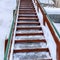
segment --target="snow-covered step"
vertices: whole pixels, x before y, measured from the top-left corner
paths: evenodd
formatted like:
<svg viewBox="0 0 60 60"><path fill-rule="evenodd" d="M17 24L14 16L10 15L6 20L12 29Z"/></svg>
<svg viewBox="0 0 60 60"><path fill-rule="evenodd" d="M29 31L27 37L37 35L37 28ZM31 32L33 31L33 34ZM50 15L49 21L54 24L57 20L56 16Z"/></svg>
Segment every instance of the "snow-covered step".
<svg viewBox="0 0 60 60"><path fill-rule="evenodd" d="M37 30L20 30L15 32L18 34L19 33L42 33L42 29L41 31Z"/></svg>
<svg viewBox="0 0 60 60"><path fill-rule="evenodd" d="M28 25L26 24L31 25L31 24L34 25L40 25L40 23L38 22L17 22L17 25Z"/></svg>
<svg viewBox="0 0 60 60"><path fill-rule="evenodd" d="M30 17L37 17L37 15L32 14L34 15L30 14L20 14L18 17L24 16L23 17L25 16L26 18L27 16Z"/></svg>
<svg viewBox="0 0 60 60"><path fill-rule="evenodd" d="M24 14L19 14L19 16L37 16L37 14L31 14L33 13L27 14L28 13Z"/></svg>
<svg viewBox="0 0 60 60"><path fill-rule="evenodd" d="M13 56L13 60L52 60L50 56L49 52L48 52L42 51L44 52L31 52L19 53L14 53Z"/></svg>
<svg viewBox="0 0 60 60"><path fill-rule="evenodd" d="M19 24L21 23L17 23L17 26L39 26L41 24L37 23L36 24L34 23L29 24L31 23L27 24L29 23L26 24L26 23L21 24L23 23Z"/></svg>
<svg viewBox="0 0 60 60"><path fill-rule="evenodd" d="M37 22L39 20L19 20L16 22Z"/></svg>
<svg viewBox="0 0 60 60"><path fill-rule="evenodd" d="M44 42L39 42L35 43L31 42L32 43L15 43L14 48L15 49L30 49L43 48L47 48L47 44Z"/></svg>
<svg viewBox="0 0 60 60"><path fill-rule="evenodd" d="M34 40L38 39L36 40L40 39L44 39L46 38L42 35L36 35L32 36L17 36L16 35L15 40L21 40L19 39L24 40Z"/></svg>
<svg viewBox="0 0 60 60"><path fill-rule="evenodd" d="M44 33L42 32L32 32L28 33L16 33L15 36L28 36L39 35L44 35Z"/></svg>
<svg viewBox="0 0 60 60"><path fill-rule="evenodd" d="M27 39L26 40L24 39L22 40L15 40L15 43L37 43L42 42L47 43L46 40L47 39L31 39L33 40L29 39L31 40Z"/></svg>
<svg viewBox="0 0 60 60"><path fill-rule="evenodd" d="M24 25L26 26L21 25L19 26L18 27L17 25L16 30L41 30L43 29L39 26L31 25L33 26L29 25L30 26Z"/></svg>
<svg viewBox="0 0 60 60"><path fill-rule="evenodd" d="M18 10L22 12L23 10L24 12L27 11L36 12L34 8L34 10L30 8L28 9L21 9L21 8Z"/></svg>
<svg viewBox="0 0 60 60"><path fill-rule="evenodd" d="M41 26L36 26L34 25L30 26L32 25L27 25L23 26L25 25L19 25L21 26L17 26L17 28L32 28L30 29L35 28L41 28L42 30Z"/></svg>
<svg viewBox="0 0 60 60"><path fill-rule="evenodd" d="M18 18L18 20L38 20L38 18ZM32 13L30 14L35 14L36 13ZM29 14L31 13L27 13Z"/></svg>
<svg viewBox="0 0 60 60"><path fill-rule="evenodd" d="M26 6L28 7L24 6L23 7L21 6L20 5L19 9L33 9L35 7L31 6L32 7Z"/></svg>

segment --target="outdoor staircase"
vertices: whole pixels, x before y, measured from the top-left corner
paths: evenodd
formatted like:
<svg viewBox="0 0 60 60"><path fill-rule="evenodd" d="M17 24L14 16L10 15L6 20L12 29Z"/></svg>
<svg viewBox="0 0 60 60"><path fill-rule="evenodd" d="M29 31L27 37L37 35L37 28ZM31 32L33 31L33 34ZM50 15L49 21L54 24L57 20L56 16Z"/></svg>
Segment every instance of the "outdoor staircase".
<svg viewBox="0 0 60 60"><path fill-rule="evenodd" d="M34 6L32 2L32 0L21 0L20 3L21 1L19 8L19 12L18 17L15 28L16 28L14 39L13 39L11 51L10 60L52 60L51 55L49 49L47 45L46 39L45 39L43 31L41 26L36 12Z"/></svg>

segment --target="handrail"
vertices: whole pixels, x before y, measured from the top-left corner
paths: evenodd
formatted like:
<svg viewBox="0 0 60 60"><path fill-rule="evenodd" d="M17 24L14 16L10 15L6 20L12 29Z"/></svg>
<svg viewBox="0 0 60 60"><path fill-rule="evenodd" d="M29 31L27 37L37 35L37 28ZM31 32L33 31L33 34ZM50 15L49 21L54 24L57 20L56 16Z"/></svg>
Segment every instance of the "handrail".
<svg viewBox="0 0 60 60"><path fill-rule="evenodd" d="M51 19L48 15L44 8L41 6L44 12L49 19L52 25L52 26L57 34L59 39L60 39L60 35L58 31L53 23L53 21Z"/></svg>
<svg viewBox="0 0 60 60"><path fill-rule="evenodd" d="M58 31L53 23L53 22L50 17L49 17L47 13L43 7L43 6L39 4L41 4L39 0L36 0L39 5L40 5L43 12L44 12L44 16L45 15L49 18L48 21L49 19L51 23L53 28L54 28L54 30L56 33L59 39L60 39L60 35ZM44 18L44 17L43 16L43 18Z"/></svg>
<svg viewBox="0 0 60 60"><path fill-rule="evenodd" d="M17 12L19 1L15 0L17 1L16 5L17 3L16 8L16 10L13 10L13 19L11 27L10 32L8 39L8 41L5 53L4 54L4 60L8 60L9 59L8 54L9 56L9 50L11 49L11 45L10 47L12 38L14 27L17 14Z"/></svg>
<svg viewBox="0 0 60 60"><path fill-rule="evenodd" d="M7 45L6 50L4 56L4 60L7 60L8 59L8 55L11 42L11 40L13 32L12 33L14 26L14 19L11 26L11 28L9 36ZM15 17L14 16L14 18L15 18Z"/></svg>
<svg viewBox="0 0 60 60"><path fill-rule="evenodd" d="M52 26L57 34L59 39L60 39L60 35L58 31L53 23L53 22L49 16L47 14L47 16L49 19L52 25Z"/></svg>

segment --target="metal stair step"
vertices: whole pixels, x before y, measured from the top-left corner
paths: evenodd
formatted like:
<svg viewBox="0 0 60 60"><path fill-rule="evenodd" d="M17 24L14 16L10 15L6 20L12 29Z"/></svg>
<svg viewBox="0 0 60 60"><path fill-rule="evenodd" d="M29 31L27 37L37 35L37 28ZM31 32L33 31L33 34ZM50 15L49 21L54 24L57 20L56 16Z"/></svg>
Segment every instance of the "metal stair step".
<svg viewBox="0 0 60 60"><path fill-rule="evenodd" d="M13 53L25 52L40 52L44 51L49 52L49 49L47 48L38 48L34 49L21 49L21 50L19 49L15 50L14 48Z"/></svg>
<svg viewBox="0 0 60 60"><path fill-rule="evenodd" d="M19 17L37 17L37 15L27 14L19 14L18 18Z"/></svg>
<svg viewBox="0 0 60 60"><path fill-rule="evenodd" d="M40 30L18 30L20 31L16 31L16 33L38 33L42 32L42 30L38 31Z"/></svg>
<svg viewBox="0 0 60 60"><path fill-rule="evenodd" d="M16 30L18 31L19 30L41 30L43 29L39 26L34 26L36 27L32 26L17 26Z"/></svg>
<svg viewBox="0 0 60 60"><path fill-rule="evenodd" d="M24 36L33 35L31 36L36 35L44 35L43 32L39 32L41 33L16 33L15 36Z"/></svg>
<svg viewBox="0 0 60 60"><path fill-rule="evenodd" d="M17 25L40 25L40 23L38 22L17 22Z"/></svg>
<svg viewBox="0 0 60 60"><path fill-rule="evenodd" d="M26 49L30 49L43 48L47 48L47 43L43 42L28 42L30 43L25 42L21 43L23 42L17 42L19 43L15 43L14 48L16 50Z"/></svg>
<svg viewBox="0 0 60 60"><path fill-rule="evenodd" d="M18 9L34 9L34 7L21 7Z"/></svg>
<svg viewBox="0 0 60 60"><path fill-rule="evenodd" d="M42 33L42 29L41 31L37 30L20 30L15 32L18 34L21 33Z"/></svg>
<svg viewBox="0 0 60 60"><path fill-rule="evenodd" d="M26 52L24 53L14 53L13 56L13 60L52 60L52 58L51 58L49 53L47 52Z"/></svg>
<svg viewBox="0 0 60 60"><path fill-rule="evenodd" d="M46 38L42 35L32 35L34 36L30 35L28 36L17 36L16 35L15 40L41 40Z"/></svg>
<svg viewBox="0 0 60 60"><path fill-rule="evenodd" d="M35 12L31 12L33 13L29 12L25 13L26 12L21 12L18 14L32 14L37 15L37 13Z"/></svg>
<svg viewBox="0 0 60 60"><path fill-rule="evenodd" d="M34 43L42 42L47 43L45 39L31 39L33 40L29 39L31 40L28 39L24 40L26 39L22 40L17 40L19 39L16 40L15 38L15 43L30 43L34 42L32 43L36 42Z"/></svg>

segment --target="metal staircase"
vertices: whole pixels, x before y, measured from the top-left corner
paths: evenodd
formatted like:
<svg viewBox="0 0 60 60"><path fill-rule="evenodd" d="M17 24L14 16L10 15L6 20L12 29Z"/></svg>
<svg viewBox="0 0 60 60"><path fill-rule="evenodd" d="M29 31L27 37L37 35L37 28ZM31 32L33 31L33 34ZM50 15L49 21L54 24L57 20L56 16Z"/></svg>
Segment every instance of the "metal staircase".
<svg viewBox="0 0 60 60"><path fill-rule="evenodd" d="M9 60L52 60L50 52L48 46L47 48L47 43L45 38L44 35L42 28L40 25L40 23L36 12L34 6L32 2L32 0L23 0L19 1L21 2L19 6L18 17L18 19L17 19L15 28L14 35L12 43L11 51L10 58Z"/></svg>

